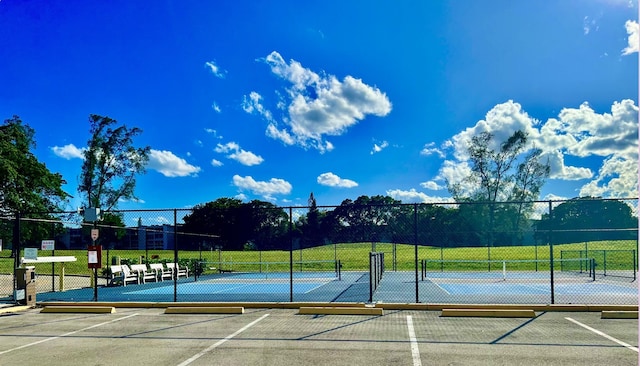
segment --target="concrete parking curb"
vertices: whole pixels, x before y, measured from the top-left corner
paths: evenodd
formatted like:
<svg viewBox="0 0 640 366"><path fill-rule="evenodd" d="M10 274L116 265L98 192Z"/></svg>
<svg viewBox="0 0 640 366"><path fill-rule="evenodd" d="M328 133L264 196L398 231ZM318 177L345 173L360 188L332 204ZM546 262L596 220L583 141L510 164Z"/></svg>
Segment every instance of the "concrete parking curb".
<svg viewBox="0 0 640 366"><path fill-rule="evenodd" d="M29 305L25 305L23 306L12 306L1 308L0 309L0 314L4 314L11 313L19 312L31 309L34 307Z"/></svg>
<svg viewBox="0 0 640 366"><path fill-rule="evenodd" d="M198 307L192 306L194 307L167 307L164 313L167 314L244 314L244 307L201 307L203 306Z"/></svg>
<svg viewBox="0 0 640 366"><path fill-rule="evenodd" d="M536 312L591 312L614 311L638 311L638 305L612 305L601 304L597 305L577 304L466 304L458 303L438 304L416 303L377 303L373 304L359 303L304 302L63 302L58 301L37 303L41 306L112 306L118 308L156 308L179 307L233 307L287 309L298 309L302 307L328 307L381 308L385 310L441 311L445 309L483 309L506 310L532 310Z"/></svg>
<svg viewBox="0 0 640 366"><path fill-rule="evenodd" d="M487 317L510 318L534 318L537 316L533 310L520 310L488 309L443 309L440 317Z"/></svg>
<svg viewBox="0 0 640 366"><path fill-rule="evenodd" d="M385 313L382 308L374 308L372 307L368 308L346 307L299 307L299 314L304 315L372 315L381 316Z"/></svg>
<svg viewBox="0 0 640 366"><path fill-rule="evenodd" d="M115 307L107 306L46 306L39 312L44 313L115 313L116 311Z"/></svg>

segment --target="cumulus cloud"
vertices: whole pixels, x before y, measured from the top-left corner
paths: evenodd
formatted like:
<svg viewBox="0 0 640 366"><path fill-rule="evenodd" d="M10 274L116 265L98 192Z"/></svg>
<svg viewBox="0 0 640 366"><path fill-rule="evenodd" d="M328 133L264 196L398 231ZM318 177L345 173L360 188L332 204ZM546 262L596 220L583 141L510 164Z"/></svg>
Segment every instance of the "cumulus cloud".
<svg viewBox="0 0 640 366"><path fill-rule="evenodd" d="M290 194L292 187L290 183L282 179L276 178L272 178L268 181L257 181L250 176L242 177L238 175L233 175L233 184L242 191L246 190L251 192L254 194L263 196L267 199L272 200L274 195L281 194Z"/></svg>
<svg viewBox="0 0 640 366"><path fill-rule="evenodd" d="M215 76L219 78L224 78L226 74L226 70L221 70L217 64L213 61L210 61L205 63L205 67Z"/></svg>
<svg viewBox="0 0 640 366"><path fill-rule="evenodd" d="M443 145L452 148L454 158L445 160L437 175L433 180L460 183L462 191L470 191L473 187L463 180L471 173L466 147L471 138L485 131L492 133L494 137L492 149L498 149L498 145L517 130L525 131L529 136L529 144L526 149L538 148L542 150L541 160L550 164L550 178L561 180L586 180L580 191L580 195L588 195L610 197L637 197L638 157L638 107L631 99L613 102L610 112L598 113L591 108L588 103L584 103L577 108L563 108L556 118L550 118L544 123L529 116L522 108L520 104L510 101L495 106L488 112L484 119L454 136ZM584 158L589 158L592 162L594 158L602 158L602 164L596 174L587 164ZM567 156L571 158L572 165L566 164ZM432 148L429 143L425 148Z"/></svg>
<svg viewBox="0 0 640 366"><path fill-rule="evenodd" d="M260 165L264 160L262 157L251 152L243 149L235 142L230 142L226 144L218 144L214 150L219 153L227 154L226 157L230 159L235 160L243 165L247 166Z"/></svg>
<svg viewBox="0 0 640 366"><path fill-rule="evenodd" d="M328 173L324 173L317 177L317 182L322 185L327 186L333 187L352 188L358 186L358 183L352 180L340 178L340 177L331 172L326 172Z"/></svg>
<svg viewBox="0 0 640 366"><path fill-rule="evenodd" d="M370 154L374 155L373 154L380 152L384 149L389 146L388 142L386 141L384 141L379 145L375 143L370 153Z"/></svg>
<svg viewBox="0 0 640 366"><path fill-rule="evenodd" d="M420 186L426 189L433 190L441 190L447 188L439 184L435 181L432 180L430 181L420 183Z"/></svg>
<svg viewBox="0 0 640 366"><path fill-rule="evenodd" d="M422 192L419 192L414 189L410 189L409 191L397 189L393 190L387 190L386 193L389 196L404 203L445 203L454 202L453 198L449 197L440 197L430 196Z"/></svg>
<svg viewBox="0 0 640 366"><path fill-rule="evenodd" d="M224 164L218 160L214 159L212 159L211 164L212 166L217 167L223 166Z"/></svg>
<svg viewBox="0 0 640 366"><path fill-rule="evenodd" d="M365 119L367 115L384 116L390 113L392 106L386 95L377 88L367 85L361 80L349 75L342 80L332 75L319 74L302 66L299 62L292 60L287 63L279 53L275 51L261 60L270 66L272 72L290 84L278 102L278 106L284 115L281 121L277 121L269 110L263 107L261 96L254 91L243 99L243 109L248 113L258 113L269 123L266 133L269 137L280 140L289 146L294 144L307 148L314 148L322 152L329 151L333 146L325 137L343 135L348 128Z"/></svg>
<svg viewBox="0 0 640 366"><path fill-rule="evenodd" d="M638 21L627 20L625 23L625 27L628 35L628 46L622 50L622 55L629 55L634 53L638 53L640 45L640 29Z"/></svg>
<svg viewBox="0 0 640 366"><path fill-rule="evenodd" d="M157 171L167 177L172 177L195 176L200 172L201 168L190 164L185 160L176 156L172 152L163 150L155 150L151 149L149 155L149 161L147 167Z"/></svg>
<svg viewBox="0 0 640 366"><path fill-rule="evenodd" d="M75 158L84 159L84 152L87 148L78 148L72 144L68 144L62 147L56 146L51 148L54 154L65 159L69 160Z"/></svg>
<svg viewBox="0 0 640 366"><path fill-rule="evenodd" d="M420 151L420 155L426 156L430 156L431 155L436 154L442 158L446 156L445 154L440 148L436 147L434 142L432 142L424 145L423 149Z"/></svg>
<svg viewBox="0 0 640 366"><path fill-rule="evenodd" d="M213 102L212 107L212 108L216 113L220 113L222 112L220 106L215 102Z"/></svg>

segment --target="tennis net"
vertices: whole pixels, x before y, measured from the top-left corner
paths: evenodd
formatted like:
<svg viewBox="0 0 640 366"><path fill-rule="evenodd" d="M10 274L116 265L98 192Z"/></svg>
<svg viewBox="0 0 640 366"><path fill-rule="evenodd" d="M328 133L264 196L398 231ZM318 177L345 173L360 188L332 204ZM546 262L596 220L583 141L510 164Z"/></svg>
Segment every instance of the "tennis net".
<svg viewBox="0 0 640 366"><path fill-rule="evenodd" d="M341 265L340 260L311 260L309 261L268 261L248 262L242 261L202 262L205 274L231 274L235 275L246 274L255 274L257 278L285 278L292 274L297 278L318 277L326 278L335 277L340 277L341 271Z"/></svg>
<svg viewBox="0 0 640 366"><path fill-rule="evenodd" d="M439 277L471 279L475 277L479 279L524 279L528 278L537 279L548 277L553 264L553 273L568 277L588 278L595 281L595 261L591 258L573 258L571 259L556 259L552 261L547 259L543 260L437 260L423 259L421 263L422 281L429 277Z"/></svg>

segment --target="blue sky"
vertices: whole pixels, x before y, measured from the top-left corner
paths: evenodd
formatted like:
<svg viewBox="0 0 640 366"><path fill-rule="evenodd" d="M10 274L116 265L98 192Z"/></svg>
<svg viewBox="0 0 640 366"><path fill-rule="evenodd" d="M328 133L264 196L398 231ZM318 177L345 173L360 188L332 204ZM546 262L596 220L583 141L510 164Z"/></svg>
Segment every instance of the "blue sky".
<svg viewBox="0 0 640 366"><path fill-rule="evenodd" d="M305 205L312 191L319 205L332 205L363 195L388 195L406 202L450 201L444 181L460 179L469 169L463 147L470 137L485 130L502 139L520 128L530 134L531 147L541 148L553 169L540 198L570 198L579 196L638 197L638 0L488 1L178 1L0 0L0 116L3 120L17 114L36 131L36 157L67 180L66 191L73 195L69 210L81 205L76 190L81 164L81 153L89 137L88 114L103 114L144 132L135 142L153 149L147 173L138 178L137 201L122 202L120 209L183 208L225 197L268 200L278 205Z"/></svg>

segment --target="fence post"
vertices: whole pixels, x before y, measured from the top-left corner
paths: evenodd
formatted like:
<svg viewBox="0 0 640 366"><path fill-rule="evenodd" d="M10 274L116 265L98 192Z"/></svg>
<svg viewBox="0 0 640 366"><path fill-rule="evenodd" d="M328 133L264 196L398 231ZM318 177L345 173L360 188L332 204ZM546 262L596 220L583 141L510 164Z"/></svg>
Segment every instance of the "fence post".
<svg viewBox="0 0 640 366"><path fill-rule="evenodd" d="M633 258L633 279L635 282L637 278L636 271L637 267L636 254L636 250L632 250Z"/></svg>
<svg viewBox="0 0 640 366"><path fill-rule="evenodd" d="M20 252L21 228L20 224L21 218L21 213L16 211L15 215L15 219L13 231L13 242L12 249L14 258L13 279L13 298L14 302L17 302L16 296L15 296L17 288L17 276L16 271L20 264Z"/></svg>
<svg viewBox="0 0 640 366"><path fill-rule="evenodd" d="M419 285L418 264L418 222L417 209L417 205L418 204L414 203L414 256L415 278L415 302L419 304L419 288L418 283Z"/></svg>
<svg viewBox="0 0 640 366"><path fill-rule="evenodd" d="M549 268L550 266L550 278L551 300L551 304L555 303L554 275L554 259L552 233L552 228L549 224L548 232L548 236L550 256L549 257L550 263ZM549 219L552 223L553 213L552 203L551 199L548 203L549 215Z"/></svg>
<svg viewBox="0 0 640 366"><path fill-rule="evenodd" d="M290 263L289 264L289 268L290 274L289 272L290 288L290 302L293 302L293 228L292 211L292 207L289 207L289 238L290 242L289 259Z"/></svg>
<svg viewBox="0 0 640 366"><path fill-rule="evenodd" d="M174 285L173 302L177 302L177 277L178 255L179 257L178 250L178 239L177 216L177 209L173 209L174 217L174 261L176 268L176 275L174 275Z"/></svg>

